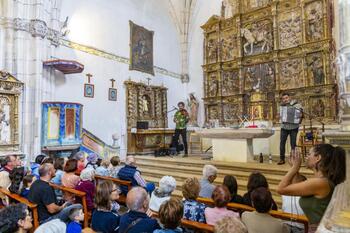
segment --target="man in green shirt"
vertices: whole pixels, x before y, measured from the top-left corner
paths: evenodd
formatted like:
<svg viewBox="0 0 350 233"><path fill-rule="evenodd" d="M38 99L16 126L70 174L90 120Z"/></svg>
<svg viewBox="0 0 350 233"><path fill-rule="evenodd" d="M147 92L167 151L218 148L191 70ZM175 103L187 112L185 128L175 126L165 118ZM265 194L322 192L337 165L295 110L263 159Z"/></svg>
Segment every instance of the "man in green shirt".
<svg viewBox="0 0 350 233"><path fill-rule="evenodd" d="M185 153L184 157L187 157L188 155L188 151L187 140L186 135L187 137L187 131L186 126L189 120L189 115L185 108L184 109L185 105L184 102L179 102L178 104L179 110L175 113L174 117L174 121L176 124L174 140L174 142L177 152L179 153L178 147L179 143L179 136L181 135L184 146Z"/></svg>

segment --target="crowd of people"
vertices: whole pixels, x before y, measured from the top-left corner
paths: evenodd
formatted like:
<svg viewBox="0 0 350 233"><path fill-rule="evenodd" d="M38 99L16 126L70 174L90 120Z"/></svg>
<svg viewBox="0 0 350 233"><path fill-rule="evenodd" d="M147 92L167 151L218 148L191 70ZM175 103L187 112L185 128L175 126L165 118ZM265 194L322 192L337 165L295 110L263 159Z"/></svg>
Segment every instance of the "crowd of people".
<svg viewBox="0 0 350 233"><path fill-rule="evenodd" d="M23 167L20 158L15 155L9 155L1 162L0 179L0 187L20 195L37 205L40 226L34 232L61 232L74 233L83 231L82 221L88 213L84 213L79 199L66 193L54 189L50 183L66 186L86 193L86 201L88 210L91 215L90 227L93 231L107 233L112 232L129 233L144 232L167 233L194 232L193 230L182 227L181 220L185 219L214 226L214 231L222 233L230 232L245 233L265 233L304 232L303 226L292 221L284 221L273 217L269 214L269 210L277 210L277 206L272 196L266 176L259 172L252 172L248 179L246 193L242 196L237 193L238 187L236 178L231 175L225 176L222 184L214 184L218 174L218 169L212 165L204 165L202 178L190 177L183 181L181 187L183 199L176 198L172 194L176 188L177 182L172 176L165 176L160 179L158 187L144 180L133 156L128 156L122 166L118 157L112 157L109 161L102 160L95 154L90 154L86 159L83 153L79 152L68 159L59 158L53 159L43 155L38 155L29 168ZM301 159L297 151L293 151L290 157L290 169L278 185L277 192L282 195L282 211L305 215L310 223L309 232L314 232L319 224L332 196L335 186L345 180L345 151L341 148L326 144L320 144L311 149L306 161L306 166L314 171L314 177L307 179L299 173L301 163ZM26 232L32 228L32 218L25 204L11 204L6 195L0 195L2 208L0 212L0 232ZM108 176L131 181L133 188L129 190L123 186L119 186L107 179L96 182L95 175ZM241 213L230 210L226 206L231 202L251 206L256 210ZM126 194L126 206L122 208L118 202L121 194ZM200 201L199 197L212 199L213 206L209 206Z"/></svg>

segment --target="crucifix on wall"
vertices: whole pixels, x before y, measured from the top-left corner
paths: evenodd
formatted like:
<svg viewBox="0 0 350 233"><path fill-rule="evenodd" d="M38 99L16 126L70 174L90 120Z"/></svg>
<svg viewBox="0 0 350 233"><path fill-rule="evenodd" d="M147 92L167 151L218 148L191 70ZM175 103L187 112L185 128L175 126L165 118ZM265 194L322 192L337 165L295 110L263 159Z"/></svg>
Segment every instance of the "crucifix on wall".
<svg viewBox="0 0 350 233"><path fill-rule="evenodd" d="M114 85L115 79L111 78L113 79L110 79L112 87L110 88L109 89L108 99L111 101L117 101L117 90L118 89L114 88Z"/></svg>
<svg viewBox="0 0 350 233"><path fill-rule="evenodd" d="M88 79L88 83L85 83L84 86L84 97L93 98L94 98L94 85L90 83L91 79L93 75L89 73L87 74L86 75Z"/></svg>

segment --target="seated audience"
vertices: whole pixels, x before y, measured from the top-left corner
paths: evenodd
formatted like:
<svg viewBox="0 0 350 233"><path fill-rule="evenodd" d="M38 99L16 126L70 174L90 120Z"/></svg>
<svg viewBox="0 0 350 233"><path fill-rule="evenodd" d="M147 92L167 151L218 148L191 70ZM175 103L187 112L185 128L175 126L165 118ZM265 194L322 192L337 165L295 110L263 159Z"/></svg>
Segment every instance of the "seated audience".
<svg viewBox="0 0 350 233"><path fill-rule="evenodd" d="M282 179L277 188L277 192L282 195L301 196L299 203L309 221L309 232L314 232L319 224L328 205L331 199L335 186L343 182L346 176L346 153L344 149L340 147L335 147L329 144L319 144L311 148L306 160L306 167L313 170L314 176L311 178L299 183L293 184L292 181L294 177L299 171L301 166L302 160L298 151L294 151L290 157L290 161L292 166L286 175Z"/></svg>
<svg viewBox="0 0 350 233"><path fill-rule="evenodd" d="M64 170L63 172L65 165L65 159L63 158L56 158L55 162L54 163L54 168L56 169L56 173L54 178L50 181L53 183L58 185L62 185L62 177L64 173Z"/></svg>
<svg viewBox="0 0 350 233"><path fill-rule="evenodd" d="M70 210L69 215L70 222L67 226L66 233L81 233L82 231L82 227L81 222L84 221L84 213L82 209L83 208L74 208Z"/></svg>
<svg viewBox="0 0 350 233"><path fill-rule="evenodd" d="M72 158L77 160L78 161L77 172L79 172L79 173L84 169L86 165L85 164L85 153L82 151L80 151L76 153L72 156Z"/></svg>
<svg viewBox="0 0 350 233"><path fill-rule="evenodd" d="M102 160L101 164L100 166L96 168L96 175L103 176L109 176L108 168L110 164L110 161L108 160Z"/></svg>
<svg viewBox="0 0 350 233"><path fill-rule="evenodd" d="M114 156L112 157L111 157L110 161L111 165L109 169L108 168L109 174L109 176L116 178L120 178L118 176L119 169L120 170L123 166L120 165L120 160L118 156Z"/></svg>
<svg viewBox="0 0 350 233"><path fill-rule="evenodd" d="M40 154L36 156L35 161L36 162L31 162L30 166L31 168L31 174L36 176L37 180L38 179L40 178L39 173L39 168L42 163L42 162L47 156L43 154Z"/></svg>
<svg viewBox="0 0 350 233"><path fill-rule="evenodd" d="M23 178L22 183L23 181L23 186L21 192L20 191L20 196L25 197L23 198L28 198L29 193L31 185L33 184L36 179L37 178L33 175L27 175Z"/></svg>
<svg viewBox="0 0 350 233"><path fill-rule="evenodd" d="M288 213L296 214L297 215L304 215L304 213L299 204L300 196L292 196L282 195L282 211ZM284 223L287 224L290 228L291 233L303 233L304 231L304 225L300 223L298 223L294 221L288 221ZM292 182L293 184L305 181L306 177L302 175L298 174L296 174L293 179Z"/></svg>
<svg viewBox="0 0 350 233"><path fill-rule="evenodd" d="M93 168L95 170L98 166L97 164L99 157L97 154L93 153L92 153L88 155L87 158L87 163L85 167L86 168Z"/></svg>
<svg viewBox="0 0 350 233"><path fill-rule="evenodd" d="M66 232L67 227L66 223L62 221L59 219L54 219L52 220L51 220L42 224L36 229L34 233L62 233Z"/></svg>
<svg viewBox="0 0 350 233"><path fill-rule="evenodd" d="M230 216L239 218L239 213L234 212L226 208L227 205L231 199L231 197L229 191L226 186L222 185L217 185L212 194L212 198L214 202L215 207L213 208L207 207L205 210L205 216L207 224L214 225L219 220L225 217Z"/></svg>
<svg viewBox="0 0 350 233"><path fill-rule="evenodd" d="M93 211L92 216L91 225L93 230L97 232L110 233L119 232L119 223L120 217L115 213L111 212L112 206L112 202L118 200L120 191L114 183L108 180L104 180L99 182L96 189L95 201L95 205L96 209Z"/></svg>
<svg viewBox="0 0 350 233"><path fill-rule="evenodd" d="M69 159L66 163L64 169L64 173L63 173L61 181L63 186L74 189L80 180L79 175L78 177L75 173L77 169L77 160L73 159ZM64 192L63 195L63 199L72 203L76 200L75 199L74 195L70 193Z"/></svg>
<svg viewBox="0 0 350 233"><path fill-rule="evenodd" d="M141 187L134 187L128 192L126 200L126 204L130 211L120 217L120 225L119 232L138 233L142 232L145 233L151 233L155 230L160 228L156 219L151 218L145 213L148 211L149 203L149 197L145 189Z"/></svg>
<svg viewBox="0 0 350 233"><path fill-rule="evenodd" d="M41 164L48 163L54 164L54 162L53 158L46 156L48 157L46 157L43 159Z"/></svg>
<svg viewBox="0 0 350 233"><path fill-rule="evenodd" d="M53 188L49 184L50 180L52 179L55 174L55 170L53 165L49 163L46 163L40 166L39 171L40 179L36 180L32 185L28 197L29 201L38 205L38 212L39 222L43 223L52 219L58 218L65 222L67 221L69 212L71 208L74 208L82 205L76 204L68 206L68 203L65 203L61 206L57 205L57 199Z"/></svg>
<svg viewBox="0 0 350 233"><path fill-rule="evenodd" d="M80 172L80 180L76 186L75 189L86 193L86 203L89 211L93 209L94 207L94 201L93 201L95 194L95 187L94 180L95 170L94 170L91 168L86 168Z"/></svg>
<svg viewBox="0 0 350 233"><path fill-rule="evenodd" d="M183 205L181 200L177 198L171 198L163 203L160 207L159 212L159 219L162 226L162 229L158 229L152 232L157 233L182 233L183 231L180 227L181 221L183 214Z"/></svg>
<svg viewBox="0 0 350 233"><path fill-rule="evenodd" d="M152 211L157 212L159 211L159 208L162 203L170 199L172 192L175 190L176 186L176 181L173 177L169 176L163 176L159 182L159 187L154 190L151 195L150 203L149 207Z"/></svg>
<svg viewBox="0 0 350 233"><path fill-rule="evenodd" d="M184 182L182 186L182 193L185 200L183 201L184 209L184 214L183 218L193 221L201 222L202 223L206 223L204 211L205 211L206 205L195 200L198 198L198 197L200 189L200 184L197 178L187 178Z"/></svg>
<svg viewBox="0 0 350 233"><path fill-rule="evenodd" d="M148 193L151 193L154 189L154 184L152 183L146 183L146 181L141 177L141 173L137 168L135 158L134 156L127 156L126 159L124 168L123 166L118 173L118 177L123 180L127 180L132 182L132 186L134 187L136 186L140 186L146 189ZM127 187L125 186L121 186L122 193L126 195L128 191Z"/></svg>
<svg viewBox="0 0 350 233"><path fill-rule="evenodd" d="M244 224L245 224L247 228L249 233L289 233L289 228L284 224L283 224L282 220L274 218L268 213L271 209L272 203L272 197L271 193L267 188L263 187L255 188L251 193L251 198L253 206L256 211L252 212L245 211L242 215L242 220Z"/></svg>
<svg viewBox="0 0 350 233"><path fill-rule="evenodd" d="M258 172L252 172L248 178L247 189L248 192L244 194L243 199L243 204L247 205L252 206L251 195L252 191L256 189L256 188L263 187L267 189L269 188L268 183L265 177L262 173ZM272 200L272 210L276 210L278 209L277 205L273 199Z"/></svg>
<svg viewBox="0 0 350 233"><path fill-rule="evenodd" d="M25 205L21 203L14 205L10 205L0 210L0 232L3 233L14 233L12 232L23 233L28 232L32 227L32 218L30 215L26 205Z"/></svg>
<svg viewBox="0 0 350 233"><path fill-rule="evenodd" d="M11 184L10 174L15 168L20 166L21 164L21 162L18 156L16 155L7 155L4 160L2 166L0 170L0 187L5 188L7 189Z"/></svg>
<svg viewBox="0 0 350 233"><path fill-rule="evenodd" d="M217 221L214 226L214 232L217 233L248 233L246 226L245 226L239 218L230 216L229 216L222 218L223 219Z"/></svg>
<svg viewBox="0 0 350 233"><path fill-rule="evenodd" d="M25 175L25 169L26 168L17 166L10 172L9 177L11 181L11 183L8 189L9 191L13 193L20 194L20 190L22 183L22 181Z"/></svg>
<svg viewBox="0 0 350 233"><path fill-rule="evenodd" d="M207 198L211 198L213 190L215 189L215 185L212 184L216 178L217 176L217 169L215 166L211 165L205 165L203 168L203 176L201 180L200 181L200 185L201 189L199 195L201 197Z"/></svg>
<svg viewBox="0 0 350 233"><path fill-rule="evenodd" d="M238 187L236 178L234 176L230 175L226 175L224 178L223 185L225 185L228 189L230 193L231 197L230 203L231 202L237 203L241 204L245 204L243 202L243 197L237 194Z"/></svg>

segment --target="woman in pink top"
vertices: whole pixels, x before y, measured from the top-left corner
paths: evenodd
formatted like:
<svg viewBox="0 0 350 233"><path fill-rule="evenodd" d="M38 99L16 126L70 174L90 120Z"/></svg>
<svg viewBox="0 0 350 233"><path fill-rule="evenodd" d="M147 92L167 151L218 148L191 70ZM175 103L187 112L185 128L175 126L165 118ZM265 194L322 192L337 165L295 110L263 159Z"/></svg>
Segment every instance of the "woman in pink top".
<svg viewBox="0 0 350 233"><path fill-rule="evenodd" d="M229 191L226 186L222 185L217 185L212 194L212 198L214 201L215 207L213 208L209 208L209 207L205 209L205 213L206 223L211 225L215 225L216 222L227 216L231 216L239 218L239 213L234 212L226 208L227 205L231 199L231 197Z"/></svg>
<svg viewBox="0 0 350 233"><path fill-rule="evenodd" d="M80 177L76 175L75 174L75 173L77 169L77 163L78 163L76 159L69 159L66 163L66 164L64 168L64 173L62 176L62 185L69 188L75 188L79 181L80 181ZM64 193L63 197L64 197L65 200L70 202L74 202L74 195L68 193Z"/></svg>

